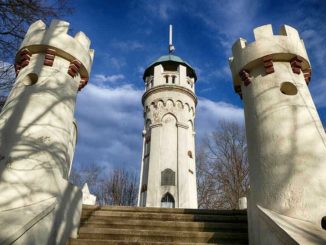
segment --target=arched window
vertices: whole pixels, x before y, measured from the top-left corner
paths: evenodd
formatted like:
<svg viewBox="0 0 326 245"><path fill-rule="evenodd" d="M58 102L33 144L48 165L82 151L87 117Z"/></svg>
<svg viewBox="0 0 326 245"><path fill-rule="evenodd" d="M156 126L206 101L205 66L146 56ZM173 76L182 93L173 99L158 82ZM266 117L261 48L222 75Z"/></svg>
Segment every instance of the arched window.
<svg viewBox="0 0 326 245"><path fill-rule="evenodd" d="M174 186L175 184L175 172L173 170L169 169L165 169L165 170L161 172L161 186L172 185Z"/></svg>
<svg viewBox="0 0 326 245"><path fill-rule="evenodd" d="M174 208L175 206L175 202L173 196L169 193L167 193L162 197L161 202L161 207L166 208Z"/></svg>

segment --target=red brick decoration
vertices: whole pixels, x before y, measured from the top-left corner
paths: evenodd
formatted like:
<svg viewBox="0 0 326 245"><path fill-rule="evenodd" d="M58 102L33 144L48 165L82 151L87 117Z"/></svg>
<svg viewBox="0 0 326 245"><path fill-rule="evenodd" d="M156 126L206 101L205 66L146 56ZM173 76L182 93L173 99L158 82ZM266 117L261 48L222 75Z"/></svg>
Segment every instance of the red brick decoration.
<svg viewBox="0 0 326 245"><path fill-rule="evenodd" d="M241 79L244 83L245 86L248 86L251 82L250 75L248 70L243 69L243 71L242 69L239 73L239 75Z"/></svg>
<svg viewBox="0 0 326 245"><path fill-rule="evenodd" d="M25 48L26 49L21 50L19 54L20 54L20 64L21 68L23 68L29 64L32 54L29 50Z"/></svg>
<svg viewBox="0 0 326 245"><path fill-rule="evenodd" d="M81 62L77 60L72 60L74 61L71 61L68 71L68 73L71 77L75 77L78 72L80 67L81 67Z"/></svg>
<svg viewBox="0 0 326 245"><path fill-rule="evenodd" d="M306 82L308 86L308 83L309 85L311 78L311 73L312 75L311 70L311 68L307 68L307 69L302 71Z"/></svg>
<svg viewBox="0 0 326 245"><path fill-rule="evenodd" d="M15 68L16 76L18 75L21 69L27 66L28 66L29 63L31 58L32 54L27 48L22 49L19 53L19 57L20 55L19 63L18 61L15 65Z"/></svg>
<svg viewBox="0 0 326 245"><path fill-rule="evenodd" d="M53 49L46 49L45 54L44 65L49 66L53 66L54 59L56 54L56 51Z"/></svg>
<svg viewBox="0 0 326 245"><path fill-rule="evenodd" d="M86 77L82 77L80 81L80 82L79 86L78 91L80 91L86 86L88 82L88 78Z"/></svg>
<svg viewBox="0 0 326 245"><path fill-rule="evenodd" d="M290 62L293 73L298 74L300 74L302 66L303 59L299 56L296 56L290 60Z"/></svg>
<svg viewBox="0 0 326 245"><path fill-rule="evenodd" d="M266 74L268 75L269 74L274 73L273 60L273 59L272 55L266 55L268 56L264 56L262 59Z"/></svg>

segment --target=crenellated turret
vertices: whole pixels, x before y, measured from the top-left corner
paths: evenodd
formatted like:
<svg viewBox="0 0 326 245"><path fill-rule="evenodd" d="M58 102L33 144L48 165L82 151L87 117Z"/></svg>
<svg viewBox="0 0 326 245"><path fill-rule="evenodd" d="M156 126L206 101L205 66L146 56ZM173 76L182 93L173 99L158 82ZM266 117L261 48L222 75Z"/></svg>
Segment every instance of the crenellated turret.
<svg viewBox="0 0 326 245"><path fill-rule="evenodd" d="M270 24L254 29L255 41L248 44L243 38L236 41L232 49L233 57L229 58L235 90L243 98L248 149L250 183L249 206L249 231L251 244L286 244L283 240L279 243L275 242L280 238L271 238L273 222L278 225L290 236L296 233L310 235L310 230L322 234L320 225L326 214L326 186L325 182L326 172L326 139L323 127L308 88L311 77L311 71L309 59L303 42L295 29L286 25L282 27L278 35L274 35ZM302 240L297 240L298 244L307 244Z"/></svg>
<svg viewBox="0 0 326 245"><path fill-rule="evenodd" d="M77 135L77 128L74 118L74 112L77 92L87 84L93 60L94 51L90 48L90 41L84 33L80 32L73 37L68 34L69 23L58 20L53 20L48 28L42 21L38 21L30 26L16 56L15 62L16 80L0 115L0 220L11 220L0 229L0 244L10 244L15 241L19 244L65 244L69 236L76 236L80 217L82 196L81 190L67 182L68 174L72 162Z"/></svg>

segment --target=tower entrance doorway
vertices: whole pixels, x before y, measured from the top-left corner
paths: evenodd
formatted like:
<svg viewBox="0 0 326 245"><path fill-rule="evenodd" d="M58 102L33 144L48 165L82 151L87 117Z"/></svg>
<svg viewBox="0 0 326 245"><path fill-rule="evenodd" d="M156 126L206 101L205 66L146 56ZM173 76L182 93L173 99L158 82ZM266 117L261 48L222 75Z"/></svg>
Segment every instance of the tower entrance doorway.
<svg viewBox="0 0 326 245"><path fill-rule="evenodd" d="M167 193L162 197L161 202L161 207L166 208L174 208L175 206L175 202L173 196L169 193Z"/></svg>

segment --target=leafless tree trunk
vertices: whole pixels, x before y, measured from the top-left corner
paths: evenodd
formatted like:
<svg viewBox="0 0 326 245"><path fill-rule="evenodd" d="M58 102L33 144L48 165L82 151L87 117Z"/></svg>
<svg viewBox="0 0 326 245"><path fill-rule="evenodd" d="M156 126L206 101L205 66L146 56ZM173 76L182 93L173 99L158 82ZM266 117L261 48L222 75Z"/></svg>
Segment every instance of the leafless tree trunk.
<svg viewBox="0 0 326 245"><path fill-rule="evenodd" d="M28 26L37 20L41 19L46 22L49 22L49 19L63 16L71 12L72 8L68 6L68 0L56 0L52 1L34 0L1 0L0 3L0 95L4 95L11 88L14 81L15 74L14 76L13 62L15 54L27 30Z"/></svg>
<svg viewBox="0 0 326 245"><path fill-rule="evenodd" d="M249 186L247 151L245 132L244 127L237 123L233 122L221 121L217 130L216 130L206 137L197 155L197 175L198 203L200 208L217 208L238 209L238 202L240 197L246 196Z"/></svg>
<svg viewBox="0 0 326 245"><path fill-rule="evenodd" d="M91 193L97 196L97 200L98 204L103 205L135 206L136 205L138 190L138 181L136 173L122 169L114 169L109 175L104 172L104 168L96 164L92 164L79 169L73 168L69 177L69 181L74 184L82 188L85 183L87 183L89 187Z"/></svg>
<svg viewBox="0 0 326 245"><path fill-rule="evenodd" d="M100 204L104 204L124 206L132 206L136 205L138 190L138 183L136 174L122 169L115 169L110 175L108 179L103 180L100 186L99 191L99 196L98 194Z"/></svg>

